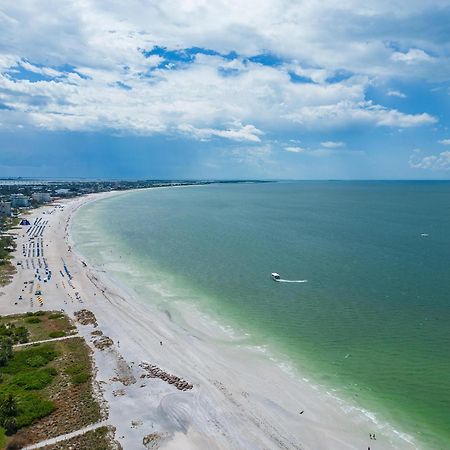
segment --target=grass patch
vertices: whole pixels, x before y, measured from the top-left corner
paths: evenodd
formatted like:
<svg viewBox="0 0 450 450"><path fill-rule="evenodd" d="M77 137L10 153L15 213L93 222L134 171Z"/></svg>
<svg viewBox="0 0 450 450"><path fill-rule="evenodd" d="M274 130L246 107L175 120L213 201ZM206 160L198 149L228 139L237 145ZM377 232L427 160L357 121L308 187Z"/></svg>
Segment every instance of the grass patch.
<svg viewBox="0 0 450 450"><path fill-rule="evenodd" d="M50 332L49 335L50 338L58 338L66 336L66 333L63 331L52 331L54 332Z"/></svg>
<svg viewBox="0 0 450 450"><path fill-rule="evenodd" d="M28 313L25 315L13 315L0 317L0 325L8 323L13 324L17 327L24 326L28 329L28 341L30 342L44 340L48 339L50 333L57 332L64 332L65 335L72 334L75 329L76 328L71 320L57 311L38 311L35 313Z"/></svg>
<svg viewBox="0 0 450 450"><path fill-rule="evenodd" d="M5 336L10 338L13 344L24 343L28 342L29 333L26 327L22 326L17 326L13 323L6 322L0 324L0 336Z"/></svg>
<svg viewBox="0 0 450 450"><path fill-rule="evenodd" d="M2 427L0 427L0 448L4 448L6 444L6 440L5 429Z"/></svg>
<svg viewBox="0 0 450 450"><path fill-rule="evenodd" d="M49 314L48 318L51 320L59 319L64 317L64 315L60 313L53 313Z"/></svg>
<svg viewBox="0 0 450 450"><path fill-rule="evenodd" d="M40 390L50 384L57 373L56 369L52 367L42 369L34 370L14 376L10 381L10 385L19 387L26 390Z"/></svg>
<svg viewBox="0 0 450 450"><path fill-rule="evenodd" d="M5 436L4 430L0 429L0 438L7 441L0 444L1 449L16 442L21 445L16 448L77 430L102 419L102 413L93 391L92 380L92 365L89 348L81 337L15 348L12 356L0 370L0 405L2 399L8 399L12 396L16 405L14 412L15 427L11 432L18 431L11 436ZM27 329L32 329L30 335L40 340L69 334L72 326L70 319L55 312L42 312L38 317L34 314L18 316L0 317L0 325L13 322L17 327L27 323ZM72 448L108 449L113 447L104 446L99 436L99 446L76 446ZM39 319L41 322L28 324L30 318ZM51 314L58 317L50 319ZM7 335L4 339L11 339Z"/></svg>
<svg viewBox="0 0 450 450"><path fill-rule="evenodd" d="M6 365L0 369L1 378L0 383L0 391L3 398L9 395L13 397L17 405L17 414L15 415L16 425L18 429L30 425L34 421L50 414L55 408L55 404L43 395L42 390L46 387L51 384L56 374L56 369L52 367L48 367L48 364L56 358L57 353L54 349L47 345L41 345L15 351L11 359L9 359Z"/></svg>
<svg viewBox="0 0 450 450"><path fill-rule="evenodd" d="M47 384L41 391L26 391L30 394L42 393L47 399L51 398L55 408L51 413L18 432L15 436L23 439L27 442L35 442L73 431L98 421L102 418L100 407L94 396L92 385L89 381L91 377L91 369L90 350L81 337L38 345L42 347L50 346L57 356L45 366L41 366L40 371L50 367L57 371L51 383ZM73 447L77 448L90 448L88 447Z"/></svg>
<svg viewBox="0 0 450 450"><path fill-rule="evenodd" d="M34 317L29 317L24 321L29 324L34 324L42 322L40 321L42 320L38 317L32 316Z"/></svg>
<svg viewBox="0 0 450 450"><path fill-rule="evenodd" d="M10 260L12 259L12 253L16 247L16 242L12 236L5 236L1 235L0 238L0 287L5 286L11 282L15 273L17 272L17 270ZM12 229L16 224L16 218L0 217L0 231L3 232Z"/></svg>
<svg viewBox="0 0 450 450"><path fill-rule="evenodd" d="M42 367L55 359L58 354L51 344L37 344L20 350L15 352L13 357L5 367L1 368L1 372L5 374L19 374L30 370L33 368Z"/></svg>
<svg viewBox="0 0 450 450"><path fill-rule="evenodd" d="M70 379L73 384L81 384L86 382L90 379L91 375L90 374L89 367L88 367L84 365L76 364L77 365L72 365L68 367L65 371L69 376L70 374Z"/></svg>
<svg viewBox="0 0 450 450"><path fill-rule="evenodd" d="M12 280L15 273L17 273L17 269L15 267L10 261L6 260L4 260L0 265L0 287L3 287L9 284Z"/></svg>
<svg viewBox="0 0 450 450"><path fill-rule="evenodd" d="M85 372L81 373L80 373L73 376L71 380L72 380L72 383L77 384L82 384L86 382L90 379L90 374Z"/></svg>
<svg viewBox="0 0 450 450"><path fill-rule="evenodd" d="M55 404L51 401L42 397L41 395L34 393L29 393L29 394L20 396L18 402L18 407L17 426L19 429L30 425L35 421L49 415L56 409Z"/></svg>

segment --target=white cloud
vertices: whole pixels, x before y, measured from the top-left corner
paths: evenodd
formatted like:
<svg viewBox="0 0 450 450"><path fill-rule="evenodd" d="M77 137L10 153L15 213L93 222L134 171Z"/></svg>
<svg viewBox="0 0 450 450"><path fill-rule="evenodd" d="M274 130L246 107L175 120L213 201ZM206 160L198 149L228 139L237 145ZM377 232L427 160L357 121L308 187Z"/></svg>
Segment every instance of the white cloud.
<svg viewBox="0 0 450 450"><path fill-rule="evenodd" d="M260 142L261 140L259 136L265 134L252 125L247 125L243 126L240 124L235 125L234 128L224 130L207 128L200 129L187 124L178 126L179 130L188 134L193 137L203 140L207 140L213 137L221 137L237 141Z"/></svg>
<svg viewBox="0 0 450 450"><path fill-rule="evenodd" d="M293 153L304 153L306 151L305 148L301 147L293 146L287 146L289 147L285 147L285 151Z"/></svg>
<svg viewBox="0 0 450 450"><path fill-rule="evenodd" d="M440 140L437 142L443 145L450 145L450 139L442 139L444 140Z"/></svg>
<svg viewBox="0 0 450 450"><path fill-rule="evenodd" d="M403 62L407 64L421 63L426 62L430 62L434 61L434 58L426 53L426 52L420 49L413 48L404 53L400 52L396 52L391 55L391 60L398 62Z"/></svg>
<svg viewBox="0 0 450 450"><path fill-rule="evenodd" d="M50 0L37 2L6 2L0 15L0 101L12 110L0 110L0 119L4 127L20 125L55 130L107 130L124 133L189 133L197 139L221 138L258 144L264 133L288 130L341 127L359 123L377 126L410 127L435 123L436 119L428 114L408 114L366 101L366 91L374 77L422 76L428 79L438 75L444 77L450 72L444 56L440 59L431 37L414 40L407 36L407 52L394 52L385 43L383 24L388 19L403 23L424 12L420 0L411 0L407 5L380 0L362 4L356 0L346 0L337 7L335 1L265 1L249 0L245 2L186 0L144 4L141 0L109 3L107 8L93 0L60 1L56 10ZM198 55L194 63L166 70L158 68L164 62L170 65L164 56L152 55L146 58L142 52L157 45L171 50L198 47L208 48L224 54L234 51L240 56L234 60L216 55ZM266 52L278 56L283 62L273 67L250 62L245 58ZM54 80L33 82L15 79L13 71L21 68ZM417 64L411 72L397 63L423 63L435 60L443 61L439 71L426 69L427 64ZM291 74L306 78L312 82L292 83ZM429 8L445 5L445 0L432 0ZM76 71L66 70L64 64L74 67Z"/></svg>
<svg viewBox="0 0 450 450"><path fill-rule="evenodd" d="M336 141L327 141L325 142L321 142L321 146L327 148L340 148L345 146L345 144L344 142Z"/></svg>
<svg viewBox="0 0 450 450"><path fill-rule="evenodd" d="M437 119L427 113L417 114L406 114L396 110L386 108L368 101L353 102L347 101L341 101L333 104L314 106L307 106L300 108L294 112L288 113L286 117L293 121L306 126L316 127L319 126L323 128L344 126L349 124L362 123L373 124L377 126L381 126L405 128L436 123Z"/></svg>
<svg viewBox="0 0 450 450"><path fill-rule="evenodd" d="M326 157L334 155L360 155L364 152L352 150L337 149L342 146L326 146L319 148L309 148L294 146L288 146L284 148L285 151L293 153L300 153L307 156L318 157ZM327 144L332 141L330 141L325 143Z"/></svg>
<svg viewBox="0 0 450 450"><path fill-rule="evenodd" d="M421 153L416 151L410 158L409 163L410 167L416 169L439 170L450 170L450 151L446 151L431 155L425 156L421 158L418 155Z"/></svg>
<svg viewBox="0 0 450 450"><path fill-rule="evenodd" d="M387 93L388 96L392 96L402 98L406 98L407 96L403 93L397 90L389 90Z"/></svg>

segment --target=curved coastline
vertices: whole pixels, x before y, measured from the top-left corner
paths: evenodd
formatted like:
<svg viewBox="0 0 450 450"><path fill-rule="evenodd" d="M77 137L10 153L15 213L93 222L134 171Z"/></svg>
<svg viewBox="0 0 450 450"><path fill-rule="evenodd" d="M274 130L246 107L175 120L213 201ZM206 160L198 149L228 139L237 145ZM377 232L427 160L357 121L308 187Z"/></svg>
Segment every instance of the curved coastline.
<svg viewBox="0 0 450 450"><path fill-rule="evenodd" d="M283 384L288 379L287 385L294 391L302 391L300 398L306 395L310 407L317 422L310 425L311 429L307 431L302 427L302 432L296 433L293 428L289 432L303 448L319 448L315 446L321 441L322 448L351 448L362 448L366 445L369 432L376 431L378 436L382 436L389 442L390 448L417 448L411 437L397 431L385 422L378 423L375 415L337 397L332 390L317 386L300 374L290 363L288 359L280 356L269 350L262 352L260 348L241 346L238 350L240 362L247 361L247 370L252 371L251 361L256 360L259 368L268 373L275 382L278 377ZM167 323L169 315L163 311L159 311L143 300L122 280L107 267L105 272L83 256L79 253L78 258L88 262L88 270L96 273L96 277L112 290L120 291L120 297L127 300L128 304L133 303L133 308L141 311L141 317L151 314L154 320L158 314L158 323L170 328L179 341L189 336L202 341L203 345L209 346L213 353L222 349L213 347L222 341L222 345L228 339L235 340L241 333L234 332L232 337L223 331L232 329L229 325L222 325L222 333L217 333L219 326L212 330L209 324L211 320L200 311L191 310L187 311L185 305L176 305L182 322L177 323L171 320ZM318 416L331 414L333 418L329 424L329 430L326 430L327 426ZM85 205L106 196L93 196L81 203ZM78 251L71 232L68 237L70 244ZM333 436L336 432L335 420L342 422L337 436ZM227 363L232 365L233 361L229 354ZM75 214L70 214L71 225ZM215 324L224 322L215 318ZM219 369L224 366L222 360ZM325 408L327 414L320 408ZM262 357L257 353L264 353ZM253 448L250 446L242 448Z"/></svg>

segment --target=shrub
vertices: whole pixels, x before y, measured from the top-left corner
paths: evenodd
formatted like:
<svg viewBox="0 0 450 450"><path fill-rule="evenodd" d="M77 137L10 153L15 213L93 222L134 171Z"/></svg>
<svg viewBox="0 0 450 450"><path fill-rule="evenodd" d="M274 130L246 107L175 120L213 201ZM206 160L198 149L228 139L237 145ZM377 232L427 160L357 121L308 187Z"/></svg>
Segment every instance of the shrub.
<svg viewBox="0 0 450 450"><path fill-rule="evenodd" d="M29 333L26 327L20 326L21 327L17 327L14 334L15 338L15 342L24 343L28 342L29 334Z"/></svg>
<svg viewBox="0 0 450 450"><path fill-rule="evenodd" d="M81 384L87 382L90 378L90 374L86 372L82 372L72 376L71 379L72 383L77 384Z"/></svg>
<svg viewBox="0 0 450 450"><path fill-rule="evenodd" d="M85 370L88 368L84 365L72 365L65 369L65 372L70 375L71 375L71 382L74 384L81 384L89 380L90 379L90 375L89 371Z"/></svg>
<svg viewBox="0 0 450 450"><path fill-rule="evenodd" d="M36 311L34 314L34 316L42 316L46 314L44 311Z"/></svg>
<svg viewBox="0 0 450 450"><path fill-rule="evenodd" d="M48 400L44 400L39 394L32 392L26 392L20 396L18 403L18 407L17 426L19 429L30 424L35 420L46 416L53 412L56 409L54 403Z"/></svg>
<svg viewBox="0 0 450 450"><path fill-rule="evenodd" d="M63 314L59 313L53 313L49 315L48 318L53 320L55 319L59 319L63 317Z"/></svg>
<svg viewBox="0 0 450 450"><path fill-rule="evenodd" d="M11 357L12 355L12 340L8 337L4 336L0 336L0 367L6 365L6 364Z"/></svg>
<svg viewBox="0 0 450 450"><path fill-rule="evenodd" d="M52 331L54 332L50 332L49 335L50 338L58 338L66 336L64 331Z"/></svg>
<svg viewBox="0 0 450 450"><path fill-rule="evenodd" d="M14 323L8 323L0 325L0 336L6 336L11 338L14 343L24 343L28 341L28 330L22 326L16 327Z"/></svg>
<svg viewBox="0 0 450 450"><path fill-rule="evenodd" d="M25 390L38 390L42 389L51 383L53 379L56 374L55 369L49 368L44 369L32 370L27 372L14 376L10 383L11 384L19 387Z"/></svg>
<svg viewBox="0 0 450 450"><path fill-rule="evenodd" d="M32 316L34 317L28 317L26 320L27 323L34 324L42 322L40 321L42 320L38 317Z"/></svg>
<svg viewBox="0 0 450 450"><path fill-rule="evenodd" d="M32 356L26 360L26 364L31 367L41 367L46 365L47 363L47 359L41 355L34 355Z"/></svg>
<svg viewBox="0 0 450 450"><path fill-rule="evenodd" d="M52 375L52 376L56 376L58 372L58 370L57 369L53 367L48 367L50 368L47 368L48 373Z"/></svg>
<svg viewBox="0 0 450 450"><path fill-rule="evenodd" d="M3 423L2 424L6 431L6 434L9 435L14 434L17 430L17 419L14 417L7 417L2 421Z"/></svg>
<svg viewBox="0 0 450 450"><path fill-rule="evenodd" d="M17 413L17 404L15 399L11 393L7 397L3 398L0 402L0 425L5 429L7 434L14 434L17 430L17 423L16 419Z"/></svg>
<svg viewBox="0 0 450 450"><path fill-rule="evenodd" d="M70 366L65 369L65 373L72 375L78 374L84 371L85 371L86 367L85 365L74 365Z"/></svg>
<svg viewBox="0 0 450 450"><path fill-rule="evenodd" d="M57 353L51 344L40 344L28 347L19 351L15 352L14 356L9 361L7 365L2 369L4 373L13 374L19 373L21 371L27 370L31 367L36 367L36 364L42 366L56 358ZM41 358L36 358L38 356Z"/></svg>

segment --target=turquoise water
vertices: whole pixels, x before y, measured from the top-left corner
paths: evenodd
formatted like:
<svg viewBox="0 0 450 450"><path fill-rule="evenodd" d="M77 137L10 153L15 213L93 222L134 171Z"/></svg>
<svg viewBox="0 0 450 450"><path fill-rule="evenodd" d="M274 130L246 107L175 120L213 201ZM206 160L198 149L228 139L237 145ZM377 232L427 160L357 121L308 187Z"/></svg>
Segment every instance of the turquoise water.
<svg viewBox="0 0 450 450"><path fill-rule="evenodd" d="M268 345L289 358L306 374L322 385L336 388L341 396L367 410L373 411L400 430L413 435L427 448L447 448L450 441L449 415L450 395L450 183L428 182L302 182L241 185L221 185L176 189L157 189L126 194L86 205L78 214L74 229L81 252L97 263L106 261L109 255L119 256L122 263L139 270L148 283L157 283L167 303L174 299L195 302L205 309L250 332L249 342ZM308 283L274 283L269 276L274 270L287 279L308 279Z"/></svg>

